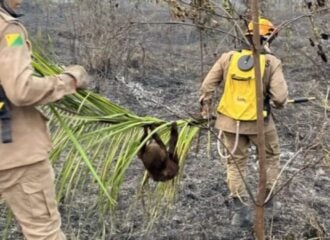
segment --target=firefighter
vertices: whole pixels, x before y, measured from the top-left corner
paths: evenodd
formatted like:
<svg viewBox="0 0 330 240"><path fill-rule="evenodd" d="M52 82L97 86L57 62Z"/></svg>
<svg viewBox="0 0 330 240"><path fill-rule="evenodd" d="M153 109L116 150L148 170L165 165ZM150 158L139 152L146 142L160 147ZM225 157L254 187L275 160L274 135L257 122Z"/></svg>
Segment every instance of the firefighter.
<svg viewBox="0 0 330 240"><path fill-rule="evenodd" d="M31 46L26 29L17 19L21 15L17 13L22 0L0 0L0 67L1 107L1 116L5 116L0 123L1 138L0 143L0 194L12 211L21 229L24 236L27 240L61 240L66 238L61 230L61 220L55 198L54 173L47 156L51 148L51 143L46 124L47 118L35 107L59 100L66 95L75 93L77 89L86 87L88 83L88 75L83 67L77 65L66 68L64 74L42 78L33 76L34 71L31 62Z"/></svg>
<svg viewBox="0 0 330 240"><path fill-rule="evenodd" d="M244 202L247 198L247 192L241 176L237 167L245 177L248 154L248 149L251 144L257 145L257 115L255 82L252 51L248 48L235 51L230 51L225 53L218 59L205 78L200 89L201 95L200 99L201 107L201 113L204 118L209 118L211 114L212 100L215 91L219 84L224 81L224 87L222 96L217 109L217 119L214 127L220 130L219 137L223 136L225 146L230 152L226 156L222 156L227 158L227 182L230 193L230 197L236 211L232 220L232 224L239 225L245 225L249 220L247 208ZM271 42L269 38L273 38L276 30L272 23L267 18L259 18L259 27L261 38L261 42L264 48L260 57L263 86L264 103L266 107L264 111L265 123L264 127L265 133L266 157L267 181L267 193L269 193L274 183L279 172L280 156L279 140L273 119L270 113L270 103L277 108L283 107L287 101L288 93L287 84L283 75L281 61L269 52L269 43ZM252 45L253 24L250 22L246 36ZM267 204L271 205L271 201Z"/></svg>

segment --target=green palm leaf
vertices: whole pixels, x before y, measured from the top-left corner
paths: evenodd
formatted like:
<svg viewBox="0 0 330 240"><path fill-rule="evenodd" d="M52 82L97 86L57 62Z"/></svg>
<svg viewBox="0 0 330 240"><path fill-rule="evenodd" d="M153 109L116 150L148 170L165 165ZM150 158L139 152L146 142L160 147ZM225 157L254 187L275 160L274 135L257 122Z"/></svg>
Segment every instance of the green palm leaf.
<svg viewBox="0 0 330 240"><path fill-rule="evenodd" d="M50 126L53 138L54 148L51 154L51 159L60 170L57 181L58 199L70 199L77 189L83 190L95 184L99 187L98 207L104 212L114 207L128 168L136 157L139 150L148 140L153 132L157 132L166 143L169 139L170 127L171 123L149 116L141 117L113 103L109 99L90 91L79 91L78 93L68 96L56 103L47 106L43 109L50 117ZM175 194L175 190L181 177L185 161L192 142L200 128L190 125L189 121L178 120L177 124L181 130L177 146L177 150L180 157L180 175L171 183L158 184L156 191L159 195L173 200ZM60 67L34 51L33 58L33 65L38 75L45 76L57 74L63 71ZM140 142L144 126L152 124L157 127L144 141Z"/></svg>

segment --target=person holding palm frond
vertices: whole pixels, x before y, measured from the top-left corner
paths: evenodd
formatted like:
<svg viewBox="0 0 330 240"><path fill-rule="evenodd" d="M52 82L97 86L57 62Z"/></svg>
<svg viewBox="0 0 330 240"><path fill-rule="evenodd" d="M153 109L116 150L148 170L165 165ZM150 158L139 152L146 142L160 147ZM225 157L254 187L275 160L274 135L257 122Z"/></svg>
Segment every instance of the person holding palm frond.
<svg viewBox="0 0 330 240"><path fill-rule="evenodd" d="M51 143L46 124L47 120L35 107L57 101L66 95L75 93L77 89L86 87L88 82L88 75L83 67L77 65L66 68L63 74L42 78L33 76L34 72L31 55L31 44L26 30L17 18L21 16L17 11L21 4L22 0L0 0L0 134L0 194L12 211L18 223L21 227L24 237L29 240L45 239L50 240L61 240L66 238L61 230L61 221L55 197L54 174L48 158L48 154L51 148Z"/></svg>

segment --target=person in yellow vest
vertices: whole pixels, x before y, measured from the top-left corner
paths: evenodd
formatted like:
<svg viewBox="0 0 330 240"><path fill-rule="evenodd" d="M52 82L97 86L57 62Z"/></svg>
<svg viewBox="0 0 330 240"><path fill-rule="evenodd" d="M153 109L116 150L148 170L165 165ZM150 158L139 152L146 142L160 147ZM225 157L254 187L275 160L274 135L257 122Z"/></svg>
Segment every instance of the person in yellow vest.
<svg viewBox="0 0 330 240"><path fill-rule="evenodd" d="M17 10L22 0L0 0L0 112L0 195L12 211L26 240L61 240L66 238L61 230L61 220L55 198L54 175L53 170L48 159L48 154L51 148L51 143L46 124L47 119L35 107L59 100L66 95L75 93L77 89L86 87L88 83L88 75L83 67L77 65L68 67L63 74L43 78L35 77L33 68L31 64L31 45L25 28L17 19L20 15Z"/></svg>
<svg viewBox="0 0 330 240"><path fill-rule="evenodd" d="M230 51L222 54L206 76L201 86L200 93L201 113L204 118L209 118L211 114L212 100L216 88L224 81L224 90L217 109L217 119L214 127L220 130L219 138L223 135L226 148L231 152L226 155L221 157L227 158L227 181L232 201L238 210L231 223L240 225L249 220L243 215L247 215L244 203L247 196L247 192L244 184L237 167L245 177L246 166L248 157L248 149L251 143L257 146L257 124L255 79L254 75L253 58L251 50L249 48L236 51ZM261 37L261 41L265 47L260 57L265 107L264 115L265 117L265 134L266 156L267 182L267 193L269 193L274 183L279 172L280 154L279 140L273 119L270 113L270 103L275 107L280 108L284 106L287 100L288 94L288 89L287 84L283 75L281 61L269 52L268 39L274 36L276 29L270 21L264 18L259 18L259 28ZM249 23L246 35L247 39L252 43L253 24Z"/></svg>

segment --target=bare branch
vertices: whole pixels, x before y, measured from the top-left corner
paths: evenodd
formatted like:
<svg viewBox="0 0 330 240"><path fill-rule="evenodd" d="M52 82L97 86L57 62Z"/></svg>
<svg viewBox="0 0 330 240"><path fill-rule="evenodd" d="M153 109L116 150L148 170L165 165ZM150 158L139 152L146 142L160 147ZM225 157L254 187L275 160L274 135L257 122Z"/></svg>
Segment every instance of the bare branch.
<svg viewBox="0 0 330 240"><path fill-rule="evenodd" d="M129 22L132 24L136 24L141 25L145 24L146 25L181 25L193 27L197 27L203 29L208 29L214 31L223 33L227 35L229 35L234 38L242 42L246 42L244 40L234 35L229 32L216 28L209 27L197 24L192 23L180 22L172 21L174 22Z"/></svg>

